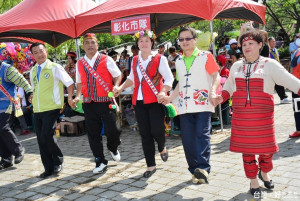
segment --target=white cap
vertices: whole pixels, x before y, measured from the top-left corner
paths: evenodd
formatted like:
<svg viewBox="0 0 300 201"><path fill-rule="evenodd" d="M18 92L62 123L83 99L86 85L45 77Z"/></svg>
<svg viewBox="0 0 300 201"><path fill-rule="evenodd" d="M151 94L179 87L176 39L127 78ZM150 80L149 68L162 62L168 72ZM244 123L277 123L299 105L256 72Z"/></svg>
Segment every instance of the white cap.
<svg viewBox="0 0 300 201"><path fill-rule="evenodd" d="M295 42L298 47L300 47L300 38L298 38L298 40L297 38Z"/></svg>
<svg viewBox="0 0 300 201"><path fill-rule="evenodd" d="M237 44L237 43L236 39L232 39L229 41L229 45L234 44L234 43Z"/></svg>

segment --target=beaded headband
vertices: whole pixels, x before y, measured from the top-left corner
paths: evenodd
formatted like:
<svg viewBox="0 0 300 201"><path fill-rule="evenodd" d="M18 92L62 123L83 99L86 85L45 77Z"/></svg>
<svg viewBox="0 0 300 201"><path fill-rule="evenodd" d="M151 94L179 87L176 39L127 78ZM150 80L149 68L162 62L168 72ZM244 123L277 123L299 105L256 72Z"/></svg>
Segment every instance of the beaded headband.
<svg viewBox="0 0 300 201"><path fill-rule="evenodd" d="M253 36L247 36L243 38L242 43L250 40L254 40Z"/></svg>
<svg viewBox="0 0 300 201"><path fill-rule="evenodd" d="M134 37L136 40L142 37L148 36L150 38L154 40L155 38L156 40L156 35L152 32L154 31L147 30L143 30L141 31L140 31L134 34Z"/></svg>

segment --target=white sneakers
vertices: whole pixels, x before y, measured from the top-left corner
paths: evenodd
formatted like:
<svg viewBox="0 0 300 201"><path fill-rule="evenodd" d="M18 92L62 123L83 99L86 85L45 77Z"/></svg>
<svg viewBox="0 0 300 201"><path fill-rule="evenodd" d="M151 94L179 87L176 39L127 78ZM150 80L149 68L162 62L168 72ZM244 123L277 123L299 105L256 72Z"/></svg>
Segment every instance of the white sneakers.
<svg viewBox="0 0 300 201"><path fill-rule="evenodd" d="M96 167L93 171L94 174L97 174L102 173L107 169L107 165L106 165L102 163L101 162L100 166Z"/></svg>
<svg viewBox="0 0 300 201"><path fill-rule="evenodd" d="M280 103L281 104L288 104L292 102L292 101L287 98L285 98L281 100Z"/></svg>
<svg viewBox="0 0 300 201"><path fill-rule="evenodd" d="M99 167L94 168L93 173L96 174L102 173L107 169L107 165L106 165L102 163L98 166ZM116 161L120 161L121 159L121 157L119 152L117 149L117 154L115 154L112 152L110 152L113 159L114 160ZM96 163L97 165L97 162Z"/></svg>
<svg viewBox="0 0 300 201"><path fill-rule="evenodd" d="M117 149L117 154L115 154L112 152L110 152L112 157L114 161L120 161L121 159L121 157L119 152Z"/></svg>

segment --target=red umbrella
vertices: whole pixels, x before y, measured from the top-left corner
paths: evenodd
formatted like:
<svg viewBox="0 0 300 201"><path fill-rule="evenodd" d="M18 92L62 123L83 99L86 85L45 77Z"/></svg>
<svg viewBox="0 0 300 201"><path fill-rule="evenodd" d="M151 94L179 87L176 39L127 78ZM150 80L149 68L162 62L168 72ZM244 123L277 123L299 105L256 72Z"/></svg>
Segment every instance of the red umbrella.
<svg viewBox="0 0 300 201"><path fill-rule="evenodd" d="M75 15L77 15L93 8L98 4L91 0L23 0L19 4L0 16L0 37L21 37L34 38L46 42L55 47L67 40L77 37L75 21Z"/></svg>
<svg viewBox="0 0 300 201"><path fill-rule="evenodd" d="M150 0L121 1L119 0L108 0L108 1L98 6L91 10L76 16L77 34L80 35L88 31L97 32L110 32L110 20L131 16L145 14L150 14L151 27L155 29L157 35L166 30L176 26L195 21L204 20L209 20L227 18L247 19L261 23L265 23L265 6L248 0Z"/></svg>

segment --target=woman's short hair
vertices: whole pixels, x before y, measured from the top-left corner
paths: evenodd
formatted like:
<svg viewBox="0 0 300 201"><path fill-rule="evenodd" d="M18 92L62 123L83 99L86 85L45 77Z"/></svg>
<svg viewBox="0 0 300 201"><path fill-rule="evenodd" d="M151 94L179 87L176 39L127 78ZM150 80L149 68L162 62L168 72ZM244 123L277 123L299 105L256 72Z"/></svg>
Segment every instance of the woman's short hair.
<svg viewBox="0 0 300 201"><path fill-rule="evenodd" d="M241 35L239 39L239 42L242 46L242 44L247 37L251 37L251 40L253 40L257 42L257 43L261 43L259 42L263 43L264 41L262 34L257 30L253 29L251 30L246 32Z"/></svg>

